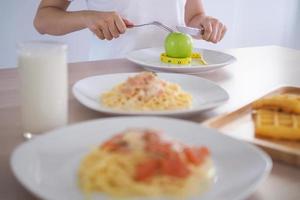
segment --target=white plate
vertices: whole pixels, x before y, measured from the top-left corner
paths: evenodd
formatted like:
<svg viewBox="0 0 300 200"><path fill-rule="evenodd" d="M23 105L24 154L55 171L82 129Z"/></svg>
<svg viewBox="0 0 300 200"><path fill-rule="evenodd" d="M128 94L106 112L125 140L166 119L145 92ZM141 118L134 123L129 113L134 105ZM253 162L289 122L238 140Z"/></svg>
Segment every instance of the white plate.
<svg viewBox="0 0 300 200"><path fill-rule="evenodd" d="M129 53L126 57L129 60L149 70L156 71L171 72L180 73L195 74L205 72L213 71L220 68L225 66L231 64L236 61L236 58L231 55L219 51L204 49L195 49L194 52L200 52L203 56L203 58L207 61L208 65L201 65L194 60L190 65L179 65L163 63L160 60L160 54L164 52L164 48L149 48L147 49L143 49L134 51Z"/></svg>
<svg viewBox="0 0 300 200"><path fill-rule="evenodd" d="M112 89L112 87L122 82L126 81L129 76L133 76L138 73L121 73L119 74L113 74L89 77L81 80L76 83L73 87L73 93L77 100L84 105L89 108L98 111L111 114L126 115L153 115L176 116L185 116L197 113L217 106L223 103L229 99L228 95L226 91L211 81L194 76L191 75L163 73L158 73L159 78L168 81L179 84L183 90L189 93L193 96L193 103L191 108L182 110L170 111L136 111L132 112L128 111L116 110L108 108L101 104L99 100L101 94L108 91Z"/></svg>
<svg viewBox="0 0 300 200"><path fill-rule="evenodd" d="M205 145L209 147L212 153L212 158L215 165L217 178L215 182L210 189L200 197L191 198L188 200L235 200L244 198L254 191L269 173L272 165L270 158L263 152L254 146L219 133L215 130L203 127L196 123L181 120L155 117L118 117L116 118L104 119L87 122L52 131L46 134L37 137L19 146L13 153L11 159L11 166L14 174L21 183L25 187L40 198L50 200L85 200L77 185L77 172L79 165L81 159L90 151L92 147L98 145L116 133L130 127L145 128L153 128L161 130L173 137L191 145ZM98 194L95 199L100 200L106 199L104 195Z"/></svg>

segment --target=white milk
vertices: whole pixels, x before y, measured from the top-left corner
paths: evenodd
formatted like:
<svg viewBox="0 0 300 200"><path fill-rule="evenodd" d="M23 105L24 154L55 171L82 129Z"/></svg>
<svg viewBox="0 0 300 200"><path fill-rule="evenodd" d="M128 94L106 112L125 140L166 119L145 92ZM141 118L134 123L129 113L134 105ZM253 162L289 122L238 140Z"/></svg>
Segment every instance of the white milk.
<svg viewBox="0 0 300 200"><path fill-rule="evenodd" d="M19 55L18 64L21 81L21 94L22 126L24 132L39 133L67 124L68 114L68 89L67 76L66 45L52 42L29 42L19 45Z"/></svg>

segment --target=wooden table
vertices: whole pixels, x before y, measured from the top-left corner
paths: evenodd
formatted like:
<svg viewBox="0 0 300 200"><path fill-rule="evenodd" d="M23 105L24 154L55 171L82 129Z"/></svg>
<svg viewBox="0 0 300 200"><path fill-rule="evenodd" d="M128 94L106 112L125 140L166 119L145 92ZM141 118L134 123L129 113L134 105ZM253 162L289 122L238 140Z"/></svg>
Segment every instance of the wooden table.
<svg viewBox="0 0 300 200"><path fill-rule="evenodd" d="M238 62L234 64L217 71L200 75L199 76L209 79L217 83L227 90L230 96L230 100L225 105L192 118L190 120L201 122L206 119L231 111L259 97L269 91L281 85L291 85L300 86L300 51L274 46L267 46L263 47L257 47L228 50L227 52L237 57ZM9 167L9 158L11 153L16 146L24 141L21 135L20 120L20 115L18 87L18 75L16 69L2 69L0 72L0 175L0 199L7 200L14 200L19 199L26 200L36 199L20 185L14 177ZM275 162L273 168L272 173L247 200L259 200L263 199L278 200L300 200L300 169L280 163ZM92 75L112 73L137 71L142 70L135 65L123 59L102 61L75 63L69 65L69 81L70 87L78 80ZM78 103L70 93L70 123L96 118L104 117L104 115L94 111L89 110Z"/></svg>

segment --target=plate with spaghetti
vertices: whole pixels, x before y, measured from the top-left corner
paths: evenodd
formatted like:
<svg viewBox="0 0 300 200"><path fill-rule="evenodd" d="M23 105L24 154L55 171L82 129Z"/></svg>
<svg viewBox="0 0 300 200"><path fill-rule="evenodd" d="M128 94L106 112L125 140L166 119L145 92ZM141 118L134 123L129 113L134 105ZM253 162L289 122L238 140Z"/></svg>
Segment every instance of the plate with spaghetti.
<svg viewBox="0 0 300 200"><path fill-rule="evenodd" d="M193 52L194 52L190 58L186 58L180 59L167 57L164 53L165 49L161 47L157 47L153 48L150 48L133 51L127 54L126 58L130 61L137 64L145 69L154 71L171 72L177 73L196 74L206 72L214 71L221 68L231 64L235 62L236 58L233 56L224 52L213 50L206 49L194 48Z"/></svg>
<svg viewBox="0 0 300 200"><path fill-rule="evenodd" d="M22 144L15 149L11 157L11 167L14 174L21 184L39 198L51 200L60 199L85 200L124 199L154 200L163 199L174 199L201 200L220 199L225 200L242 199L251 194L268 175L272 166L271 158L254 146L219 133L215 130L200 125L196 123L177 119L154 117L115 117L117 118L100 119L73 125L48 132Z"/></svg>
<svg viewBox="0 0 300 200"><path fill-rule="evenodd" d="M89 77L75 83L73 87L73 94L80 103L91 109L105 113L119 115L155 115L178 116L185 116L195 114L205 110L213 108L220 105L228 100L228 95L226 91L211 81L190 75L165 73L142 72L138 73L125 73L104 75Z"/></svg>

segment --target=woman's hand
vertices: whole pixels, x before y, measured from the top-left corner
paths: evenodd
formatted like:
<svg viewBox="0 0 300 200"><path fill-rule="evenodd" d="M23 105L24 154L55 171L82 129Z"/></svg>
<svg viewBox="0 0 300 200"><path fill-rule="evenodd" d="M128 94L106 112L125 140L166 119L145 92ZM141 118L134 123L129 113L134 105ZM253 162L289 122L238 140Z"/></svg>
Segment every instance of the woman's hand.
<svg viewBox="0 0 300 200"><path fill-rule="evenodd" d="M203 28L205 33L201 36L195 38L198 39L203 39L210 42L217 43L223 38L226 32L226 26L221 23L218 19L208 16L205 15L204 6L203 8L202 0L186 0L185 11L185 21L186 25L191 27L198 28Z"/></svg>
<svg viewBox="0 0 300 200"><path fill-rule="evenodd" d="M202 35L202 39L215 43L219 42L224 36L227 30L226 26L221 23L218 19L208 16L201 16L203 17L199 17L199 23L200 27L204 28L204 34Z"/></svg>
<svg viewBox="0 0 300 200"><path fill-rule="evenodd" d="M219 21L218 19L208 16L202 15L198 15L200 16L197 16L191 20L190 25L193 27L199 28L203 28L204 30L204 34L198 38L196 39L202 39L210 42L217 43L223 38L227 30L226 26Z"/></svg>
<svg viewBox="0 0 300 200"><path fill-rule="evenodd" d="M108 12L90 11L86 11L85 15L84 16L84 24L85 22L87 28L93 32L99 39L104 40L104 39L108 40L112 40L113 38L117 38L122 34L126 32L127 27L129 27L133 25L134 24L127 20L122 18L118 13L114 12Z"/></svg>
<svg viewBox="0 0 300 200"><path fill-rule="evenodd" d="M70 4L70 2L66 0L42 0L37 11L34 22L34 25L38 32L42 34L58 35L62 35L87 28L88 28L94 33L101 39L105 39L110 40L119 37L119 35L125 32L127 27L133 26L133 24L129 21L120 17L117 13L113 12L102 12L86 10L78 11L67 11L67 9Z"/></svg>

